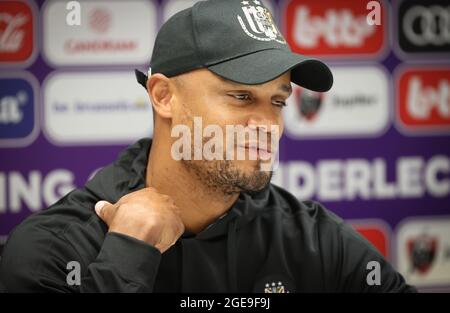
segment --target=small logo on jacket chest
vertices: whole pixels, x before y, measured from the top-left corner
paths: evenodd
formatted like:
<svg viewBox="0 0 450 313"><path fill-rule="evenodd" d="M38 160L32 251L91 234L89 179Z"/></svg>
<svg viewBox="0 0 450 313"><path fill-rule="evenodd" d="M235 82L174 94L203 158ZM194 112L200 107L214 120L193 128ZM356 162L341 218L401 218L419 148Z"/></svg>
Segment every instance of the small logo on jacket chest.
<svg viewBox="0 0 450 313"><path fill-rule="evenodd" d="M263 275L258 278L254 283L253 292L260 293L290 293L295 292L296 289L292 279L289 275L283 274L271 274L267 275Z"/></svg>
<svg viewBox="0 0 450 313"><path fill-rule="evenodd" d="M279 282L273 282L267 283L265 284L264 293L289 293L289 292L285 287L281 281L277 281Z"/></svg>

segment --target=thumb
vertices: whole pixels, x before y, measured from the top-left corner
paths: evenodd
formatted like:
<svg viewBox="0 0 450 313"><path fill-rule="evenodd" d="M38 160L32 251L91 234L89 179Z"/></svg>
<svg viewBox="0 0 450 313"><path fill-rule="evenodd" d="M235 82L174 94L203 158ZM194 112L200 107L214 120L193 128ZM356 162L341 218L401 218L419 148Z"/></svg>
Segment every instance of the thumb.
<svg viewBox="0 0 450 313"><path fill-rule="evenodd" d="M106 201L102 200L98 201L95 205L95 211L98 216L109 226L111 220L114 214L114 205Z"/></svg>

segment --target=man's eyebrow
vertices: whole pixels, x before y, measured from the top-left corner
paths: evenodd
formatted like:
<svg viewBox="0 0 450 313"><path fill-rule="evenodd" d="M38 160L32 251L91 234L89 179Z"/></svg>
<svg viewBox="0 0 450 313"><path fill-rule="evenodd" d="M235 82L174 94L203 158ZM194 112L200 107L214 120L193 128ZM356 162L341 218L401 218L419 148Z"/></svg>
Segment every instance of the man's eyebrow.
<svg viewBox="0 0 450 313"><path fill-rule="evenodd" d="M220 80L224 83L231 87L238 88L240 88L248 86L253 86L251 85L247 85L239 83L219 77ZM289 94L289 96L292 92L292 88L290 84L281 84L278 89Z"/></svg>

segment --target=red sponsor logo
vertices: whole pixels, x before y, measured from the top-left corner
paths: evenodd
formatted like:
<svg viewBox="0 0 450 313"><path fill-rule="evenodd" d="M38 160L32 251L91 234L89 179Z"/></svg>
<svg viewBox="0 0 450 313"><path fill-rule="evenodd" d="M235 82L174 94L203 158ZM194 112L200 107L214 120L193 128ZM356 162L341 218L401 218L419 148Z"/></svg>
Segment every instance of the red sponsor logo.
<svg viewBox="0 0 450 313"><path fill-rule="evenodd" d="M113 16L109 10L103 7L93 8L89 15L89 28L93 33L97 33L100 36L90 39L76 38L70 39L65 42L64 47L67 52L72 54L91 53L116 52L127 51L133 51L137 49L138 43L132 40L129 40L125 38L111 38L110 34L111 26L113 22Z"/></svg>
<svg viewBox="0 0 450 313"><path fill-rule="evenodd" d="M33 15L31 7L27 3L18 1L0 1L0 62L17 62L26 61L32 55L34 43Z"/></svg>
<svg viewBox="0 0 450 313"><path fill-rule="evenodd" d="M366 8L368 1L355 0L347 1L325 0L289 0L285 7L284 14L286 39L294 52L325 57L348 57L357 55L366 56L372 56L379 53L383 50L386 37L385 30L387 26L385 17L386 11L384 2L379 0L382 25L368 25L367 16L370 11Z"/></svg>
<svg viewBox="0 0 450 313"><path fill-rule="evenodd" d="M101 8L96 8L91 12L89 24L92 30L93 30L100 33L104 33L108 31L110 27L111 21L111 15L108 11L108 10Z"/></svg>
<svg viewBox="0 0 450 313"><path fill-rule="evenodd" d="M310 122L314 121L318 114L323 102L324 94L322 93L311 91L307 89L303 88L298 88L294 90L295 100L297 106L298 112L302 119L306 120L306 121Z"/></svg>
<svg viewBox="0 0 450 313"><path fill-rule="evenodd" d="M417 237L412 238L407 241L408 253L410 258L411 266L411 270L423 275L427 273L435 261L435 257L437 253L438 243L438 238L430 236L426 234L423 234Z"/></svg>
<svg viewBox="0 0 450 313"><path fill-rule="evenodd" d="M398 95L397 102L397 111L400 122L408 128L419 129L450 129L450 66L440 68L413 68L402 72L398 79L397 84Z"/></svg>
<svg viewBox="0 0 450 313"><path fill-rule="evenodd" d="M376 224L353 224L353 228L357 231L369 241L384 257L389 258L389 247L388 236L387 232L384 227Z"/></svg>

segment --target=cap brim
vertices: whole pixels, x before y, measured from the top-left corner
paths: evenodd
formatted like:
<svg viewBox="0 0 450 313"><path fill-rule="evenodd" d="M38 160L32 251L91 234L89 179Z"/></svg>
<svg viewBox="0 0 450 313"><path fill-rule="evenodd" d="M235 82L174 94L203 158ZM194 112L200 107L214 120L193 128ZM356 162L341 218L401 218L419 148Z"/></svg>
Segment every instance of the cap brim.
<svg viewBox="0 0 450 313"><path fill-rule="evenodd" d="M276 78L288 71L291 71L291 81L300 86L314 91L323 92L327 91L332 87L333 81L333 76L328 66L319 60L310 58L302 55L278 49L263 50L219 63L207 67L214 73L226 79L243 84L263 84Z"/></svg>

